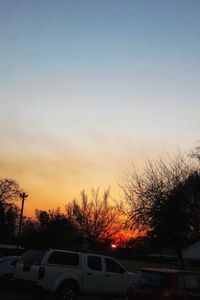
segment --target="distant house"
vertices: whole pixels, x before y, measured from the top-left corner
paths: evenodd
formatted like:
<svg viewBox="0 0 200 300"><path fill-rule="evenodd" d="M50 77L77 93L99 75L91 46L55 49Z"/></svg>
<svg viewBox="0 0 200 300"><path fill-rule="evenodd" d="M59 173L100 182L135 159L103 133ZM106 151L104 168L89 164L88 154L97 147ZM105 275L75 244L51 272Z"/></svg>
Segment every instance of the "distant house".
<svg viewBox="0 0 200 300"><path fill-rule="evenodd" d="M193 260L199 260L200 262L200 241L197 241L197 242L193 244L189 247L184 250L183 249L182 255L183 253L183 257L184 259Z"/></svg>

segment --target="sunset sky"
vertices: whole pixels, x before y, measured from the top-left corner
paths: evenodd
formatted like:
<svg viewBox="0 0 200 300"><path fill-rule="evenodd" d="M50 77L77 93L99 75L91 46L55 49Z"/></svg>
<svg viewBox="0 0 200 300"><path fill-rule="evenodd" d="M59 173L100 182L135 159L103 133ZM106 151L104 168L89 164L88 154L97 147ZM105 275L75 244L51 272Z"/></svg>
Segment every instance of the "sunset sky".
<svg viewBox="0 0 200 300"><path fill-rule="evenodd" d="M133 163L139 168L143 167L147 158L155 158L166 152L175 153L179 147L185 151L191 151L199 137L200 119L200 0L31 0L0 0L0 128L1 137L0 158L0 178L14 178L28 194L25 206L25 214L29 216L33 214L35 208L42 209L63 208L66 202L78 197L82 189L88 191L99 186L102 191L110 186L112 195L117 198L120 191L117 183L122 181L124 176Z"/></svg>

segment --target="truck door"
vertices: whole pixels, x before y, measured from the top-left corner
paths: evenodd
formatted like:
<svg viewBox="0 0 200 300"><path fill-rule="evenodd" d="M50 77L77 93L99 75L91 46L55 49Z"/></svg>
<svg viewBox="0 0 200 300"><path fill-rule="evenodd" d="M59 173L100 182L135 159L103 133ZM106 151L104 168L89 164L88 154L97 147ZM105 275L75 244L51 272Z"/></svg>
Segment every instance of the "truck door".
<svg viewBox="0 0 200 300"><path fill-rule="evenodd" d="M87 293L102 293L103 283L104 278L104 274L102 264L102 257L100 256L91 254L87 254L86 256L85 254L85 262L84 260L85 265L83 269L83 291Z"/></svg>
<svg viewBox="0 0 200 300"><path fill-rule="evenodd" d="M106 273L105 274L104 288L105 290L108 294L125 295L127 290L130 279L130 277L127 271L115 260L111 258L105 258Z"/></svg>

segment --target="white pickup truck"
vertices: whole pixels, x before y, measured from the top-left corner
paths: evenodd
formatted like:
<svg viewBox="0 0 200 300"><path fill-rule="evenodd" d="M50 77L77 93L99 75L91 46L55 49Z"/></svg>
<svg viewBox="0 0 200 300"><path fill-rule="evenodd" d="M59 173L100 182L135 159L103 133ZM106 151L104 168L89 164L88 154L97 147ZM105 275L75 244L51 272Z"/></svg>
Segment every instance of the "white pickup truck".
<svg viewBox="0 0 200 300"><path fill-rule="evenodd" d="M88 252L81 252L51 249L46 251L42 250L27 250L22 256L20 260L16 265L14 276L15 280L25 283L25 286L29 284L42 290L53 293L58 300L74 300L80 295L99 295L111 300L114 297L125 297L129 284L135 274L129 273L120 263L111 257Z"/></svg>

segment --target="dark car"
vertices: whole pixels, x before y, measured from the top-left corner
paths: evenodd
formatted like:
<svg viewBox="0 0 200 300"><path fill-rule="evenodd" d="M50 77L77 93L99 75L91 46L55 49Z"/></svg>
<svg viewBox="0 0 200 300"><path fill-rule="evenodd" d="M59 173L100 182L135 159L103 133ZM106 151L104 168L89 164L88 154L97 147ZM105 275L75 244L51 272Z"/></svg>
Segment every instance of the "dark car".
<svg viewBox="0 0 200 300"><path fill-rule="evenodd" d="M141 269L137 274L135 278L130 285L127 294L127 300L162 300L166 299L171 300L185 300L200 299L200 274L195 272L167 269Z"/></svg>
<svg viewBox="0 0 200 300"><path fill-rule="evenodd" d="M8 257L0 258L0 284L2 284L13 278L14 272L14 270L17 260L20 258L16 256L10 256Z"/></svg>

